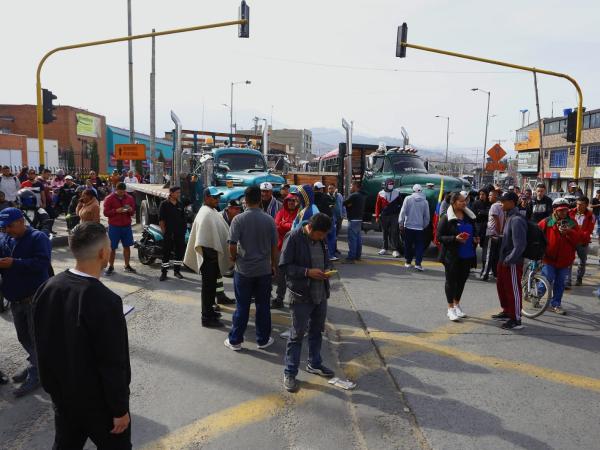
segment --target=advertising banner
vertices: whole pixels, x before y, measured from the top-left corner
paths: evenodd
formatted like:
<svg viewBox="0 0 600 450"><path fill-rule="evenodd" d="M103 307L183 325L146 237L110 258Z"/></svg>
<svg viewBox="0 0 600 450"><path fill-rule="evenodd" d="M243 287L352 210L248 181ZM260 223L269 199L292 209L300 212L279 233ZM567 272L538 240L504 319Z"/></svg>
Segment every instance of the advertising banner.
<svg viewBox="0 0 600 450"><path fill-rule="evenodd" d="M518 161L517 172L522 173L537 173L539 170L539 166L538 161L539 151L532 152L518 152Z"/></svg>
<svg viewBox="0 0 600 450"><path fill-rule="evenodd" d="M101 138L100 125L100 119L97 117L82 113L76 113L77 123L77 135L90 137L97 138Z"/></svg>

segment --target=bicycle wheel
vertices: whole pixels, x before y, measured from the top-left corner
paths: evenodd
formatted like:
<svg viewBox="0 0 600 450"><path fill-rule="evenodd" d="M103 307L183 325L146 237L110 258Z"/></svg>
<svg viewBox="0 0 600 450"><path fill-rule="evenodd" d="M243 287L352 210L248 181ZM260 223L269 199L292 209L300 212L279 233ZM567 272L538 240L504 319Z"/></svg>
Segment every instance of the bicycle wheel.
<svg viewBox="0 0 600 450"><path fill-rule="evenodd" d="M522 281L522 315L528 318L535 318L541 315L549 307L552 296L552 287L548 280L538 272L530 277L524 278Z"/></svg>

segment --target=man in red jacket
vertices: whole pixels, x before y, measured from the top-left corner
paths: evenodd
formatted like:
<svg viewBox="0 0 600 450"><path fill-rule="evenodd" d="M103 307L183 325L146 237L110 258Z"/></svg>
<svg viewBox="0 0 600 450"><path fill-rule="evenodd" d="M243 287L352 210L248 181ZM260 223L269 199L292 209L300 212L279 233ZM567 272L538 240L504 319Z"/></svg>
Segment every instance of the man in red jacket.
<svg viewBox="0 0 600 450"><path fill-rule="evenodd" d="M576 254L580 261L577 272L576 285L581 287L583 277L585 274L589 246L595 223L595 215L588 209L589 205L589 199L584 196L576 200L576 208L571 209L569 213L570 218L576 221L581 230L582 241L576 248ZM571 265L569 269L569 275L566 283L569 288L572 283L572 271L573 265Z"/></svg>
<svg viewBox="0 0 600 450"><path fill-rule="evenodd" d="M547 242L546 251L543 260L544 265L542 269L543 274L553 286L553 296L551 300L551 310L556 313L561 315L565 315L565 311L560 307L565 286L565 282L569 272L569 268L574 261L576 246L582 242L581 232L577 223L569 217L569 204L567 200L563 198L558 198L552 204L553 210L553 214L539 222L540 229L544 231Z"/></svg>
<svg viewBox="0 0 600 450"><path fill-rule="evenodd" d="M109 260L109 267L105 270L105 275L110 276L114 271L114 263L116 254L116 250L121 242L123 246L123 251L125 266L125 271L131 273L137 273L130 265L130 247L134 244L132 228L132 217L135 213L135 201L133 197L126 192L126 187L125 183L121 182L116 185L116 190L104 200L104 215L108 218L109 226L108 233L111 243L111 252Z"/></svg>
<svg viewBox="0 0 600 450"><path fill-rule="evenodd" d="M275 222L278 234L278 250L281 251L284 238L291 229L294 221L298 213L298 201L296 196L292 194L288 194L283 202L283 207L276 213ZM276 298L271 301L271 308L283 308L284 304L284 299L286 291L286 283L284 271L281 270L277 272L276 279L277 288L276 293Z"/></svg>

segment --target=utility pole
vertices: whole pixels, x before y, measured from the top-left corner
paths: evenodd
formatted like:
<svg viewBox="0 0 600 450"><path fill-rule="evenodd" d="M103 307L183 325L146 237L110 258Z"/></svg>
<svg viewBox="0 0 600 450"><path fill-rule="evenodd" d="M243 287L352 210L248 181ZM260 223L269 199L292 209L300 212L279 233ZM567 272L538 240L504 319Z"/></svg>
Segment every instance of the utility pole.
<svg viewBox="0 0 600 450"><path fill-rule="evenodd" d="M132 40L128 40L128 56L129 78L129 129L130 127L129 134L130 142L131 144L135 143L134 118L134 111L133 88L133 63ZM131 4L131 0L127 0L128 26L128 37L132 37L132 23Z"/></svg>
<svg viewBox="0 0 600 450"><path fill-rule="evenodd" d="M152 36L151 70L150 79L150 152L152 167L151 175L153 183L157 176L157 171L156 164L157 160L156 155L156 148L155 137L156 133L155 124L155 116L156 112L155 101L155 75L156 77L155 68L155 37ZM155 33L155 29L153 28L151 33Z"/></svg>

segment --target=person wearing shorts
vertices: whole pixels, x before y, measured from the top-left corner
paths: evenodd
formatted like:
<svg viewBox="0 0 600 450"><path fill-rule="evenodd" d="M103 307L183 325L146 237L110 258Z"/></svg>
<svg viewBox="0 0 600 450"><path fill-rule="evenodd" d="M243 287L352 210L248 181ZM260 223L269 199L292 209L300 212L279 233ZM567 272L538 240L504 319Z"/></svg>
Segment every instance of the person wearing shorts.
<svg viewBox="0 0 600 450"><path fill-rule="evenodd" d="M131 226L132 218L135 213L135 201L133 197L126 192L126 184L121 182L117 184L115 192L106 197L104 204L104 214L108 219L109 224L108 233L111 245L111 252L109 260L109 265L104 274L110 277L114 272L114 263L116 255L116 251L120 243L122 243L125 266L125 271L131 273L137 273L130 265L130 247L134 244L132 228Z"/></svg>

